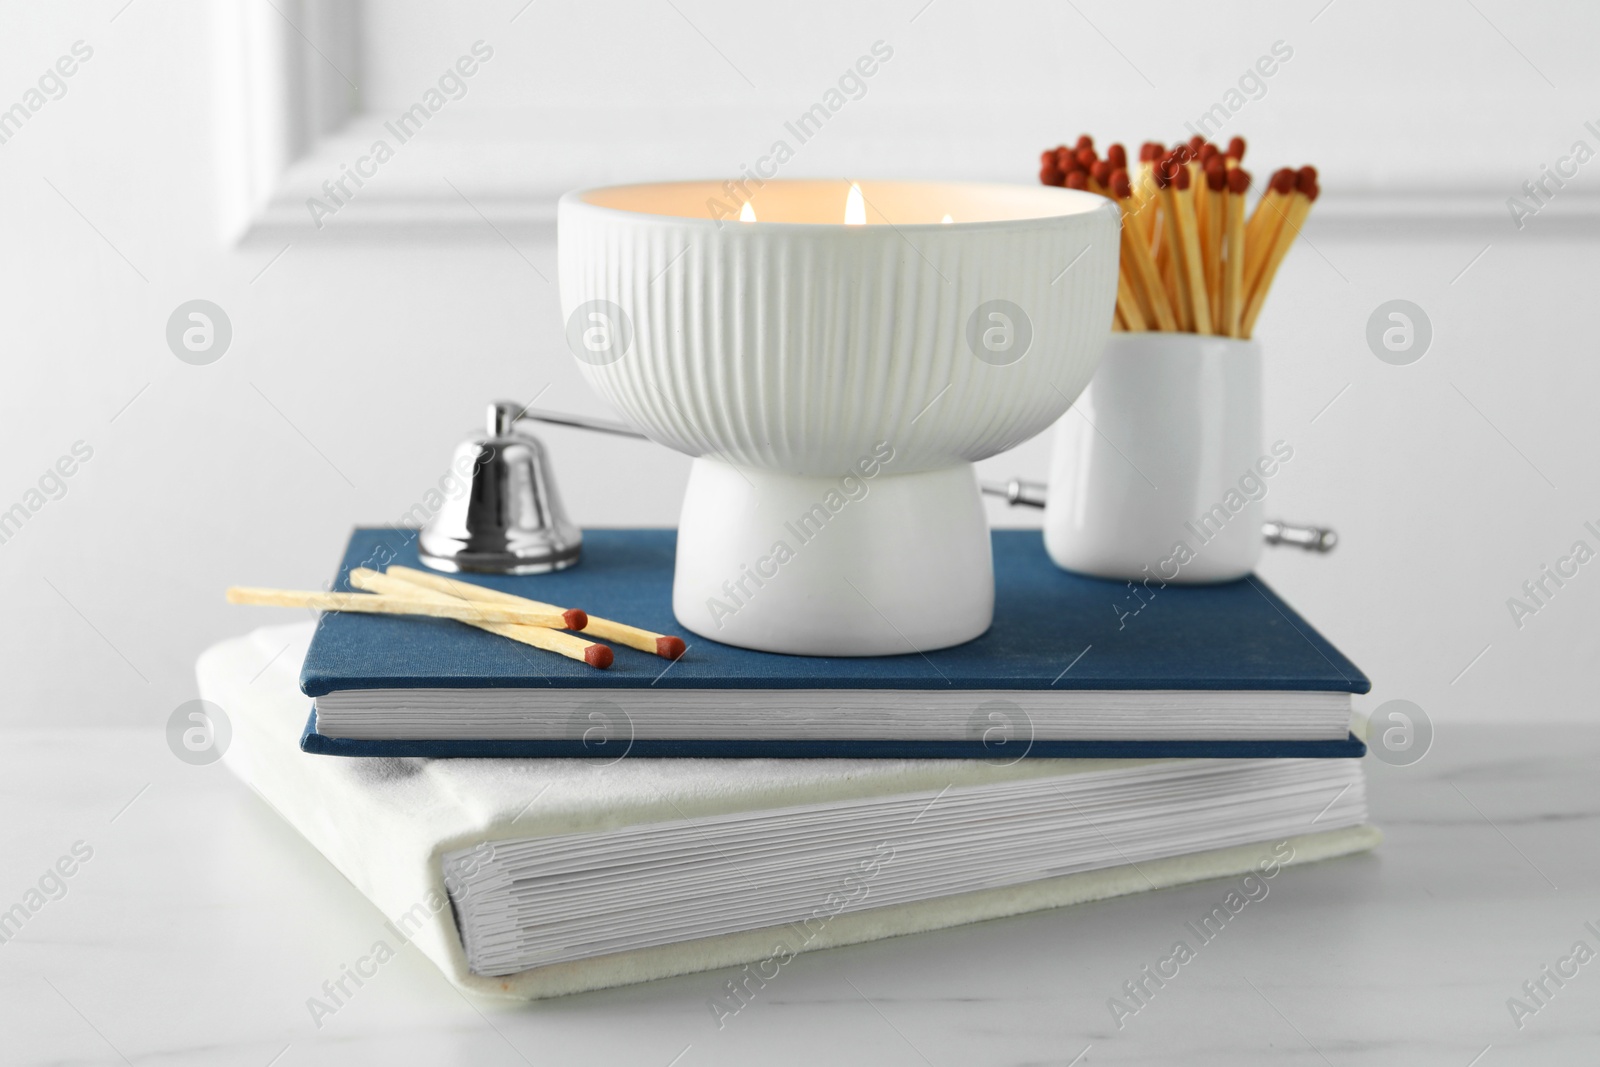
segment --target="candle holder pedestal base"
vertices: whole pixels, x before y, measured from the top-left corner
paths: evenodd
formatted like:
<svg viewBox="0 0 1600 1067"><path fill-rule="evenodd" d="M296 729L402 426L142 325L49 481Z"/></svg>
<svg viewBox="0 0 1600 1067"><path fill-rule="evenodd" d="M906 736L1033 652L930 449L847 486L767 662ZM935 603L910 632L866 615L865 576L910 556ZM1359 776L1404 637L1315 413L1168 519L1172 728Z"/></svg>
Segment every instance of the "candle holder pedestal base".
<svg viewBox="0 0 1600 1067"><path fill-rule="evenodd" d="M915 473L811 477L738 467L713 459L695 459L680 519L673 598L675 617L688 630L723 643L770 652L820 656L871 656L909 654L965 643L987 631L993 615L994 588L989 529L973 467L967 463Z"/></svg>

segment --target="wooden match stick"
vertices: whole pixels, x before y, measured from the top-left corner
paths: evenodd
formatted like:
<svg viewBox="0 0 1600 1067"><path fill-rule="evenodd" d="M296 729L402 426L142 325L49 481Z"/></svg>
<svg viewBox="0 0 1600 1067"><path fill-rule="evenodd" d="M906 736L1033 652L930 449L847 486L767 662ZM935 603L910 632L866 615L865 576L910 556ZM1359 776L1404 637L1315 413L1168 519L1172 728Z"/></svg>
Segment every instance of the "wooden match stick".
<svg viewBox="0 0 1600 1067"><path fill-rule="evenodd" d="M1103 161L1106 165L1104 169L1104 177L1100 180L1105 189L1105 194L1109 197L1113 196L1111 185L1113 176L1118 170L1127 171L1128 165L1126 149L1121 143L1113 143L1108 148Z"/></svg>
<svg viewBox="0 0 1600 1067"><path fill-rule="evenodd" d="M1092 175L1094 165L1099 162L1097 154L1092 146L1092 142L1088 144L1083 143L1087 138L1086 134L1080 141L1080 146L1074 153L1077 170L1083 173L1092 191L1093 182Z"/></svg>
<svg viewBox="0 0 1600 1067"><path fill-rule="evenodd" d="M608 668L615 658L610 647L557 630L544 627L461 620L470 625L515 641L562 655L600 669ZM351 585L371 593L431 601L447 605L461 605L464 600L366 568L357 568L348 573ZM561 614L571 622L573 615L587 619L582 611L570 610Z"/></svg>
<svg viewBox="0 0 1600 1067"><path fill-rule="evenodd" d="M1177 184L1176 213L1179 229L1179 238L1174 251L1181 253L1182 266L1187 272L1193 312L1192 328L1196 333L1209 334L1214 332L1202 254L1202 247L1194 211L1193 195L1187 195L1185 184L1190 178L1189 169L1186 165Z"/></svg>
<svg viewBox="0 0 1600 1067"><path fill-rule="evenodd" d="M1128 264L1124 258L1119 264L1117 301L1114 308L1113 329L1128 332L1145 332L1148 327L1128 275ZM1063 180L1071 189L1085 189L1098 195L1112 197L1111 186L1112 178L1118 171L1109 155L1104 159L1095 160L1089 170L1087 180L1080 170ZM1080 150L1078 161L1080 165L1086 156L1092 156L1092 149ZM1125 163L1125 154L1121 145L1113 145L1112 148Z"/></svg>
<svg viewBox="0 0 1600 1067"><path fill-rule="evenodd" d="M1222 152L1215 143L1205 142L1199 148L1196 156L1190 158L1191 176L1195 184L1194 192L1197 221L1199 223L1202 242L1206 240L1208 223L1209 199L1209 188L1206 178L1212 167L1212 160L1222 158Z"/></svg>
<svg viewBox="0 0 1600 1067"><path fill-rule="evenodd" d="M1204 232L1204 210L1206 187L1204 170L1206 159L1204 153L1207 146L1214 154L1216 150L1214 145L1209 146L1202 140L1198 145L1193 142L1201 139L1195 138L1180 155L1189 174L1191 205L1197 221L1197 231L1203 242ZM1204 266L1202 259L1202 274Z"/></svg>
<svg viewBox="0 0 1600 1067"><path fill-rule="evenodd" d="M1220 333L1230 337L1240 337L1240 326L1244 297L1245 234L1244 219L1244 195L1250 183L1250 174L1239 167L1227 172L1228 187L1225 199L1225 261L1222 282L1222 304L1223 310Z"/></svg>
<svg viewBox="0 0 1600 1067"><path fill-rule="evenodd" d="M1090 169L1090 175L1089 190L1103 196L1110 196L1109 179L1115 168L1107 158L1096 161Z"/></svg>
<svg viewBox="0 0 1600 1067"><path fill-rule="evenodd" d="M399 565L392 565L386 570L388 575L428 589L480 603L517 604L539 610L560 611L557 607L470 583ZM665 635L588 614L584 633L601 639L614 641L673 661L686 651L685 643L677 636Z"/></svg>
<svg viewBox="0 0 1600 1067"><path fill-rule="evenodd" d="M557 614L564 620L557 628L592 633L591 618L585 611L512 595L428 572L396 565L383 572L362 568L357 569L381 579L393 588L374 591L391 593L396 596L423 595L459 604L463 601L482 604L498 604L515 610Z"/></svg>
<svg viewBox="0 0 1600 1067"><path fill-rule="evenodd" d="M1178 327L1147 240L1136 217L1138 213L1132 198L1131 184L1128 173L1124 170L1112 174L1111 188L1122 215L1122 246L1124 263L1131 268L1130 277L1148 327L1151 322L1157 330L1172 332Z"/></svg>
<svg viewBox="0 0 1600 1067"><path fill-rule="evenodd" d="M1171 241L1167 238L1166 212L1162 197L1158 196L1155 202L1159 210L1159 219L1152 234L1153 255L1166 296L1177 323L1176 330L1187 331L1193 329L1186 318L1182 296L1178 286Z"/></svg>
<svg viewBox="0 0 1600 1067"><path fill-rule="evenodd" d="M1132 176L1131 187L1135 210L1131 215L1139 228L1140 237L1148 250L1154 240L1158 200L1156 187L1154 183L1154 161L1159 158L1160 146L1149 141L1142 145L1136 174Z"/></svg>
<svg viewBox="0 0 1600 1067"><path fill-rule="evenodd" d="M1127 263L1119 265L1118 280L1118 293L1116 305L1116 314L1126 330L1132 332L1143 332L1148 329L1139 307L1138 300L1129 281Z"/></svg>
<svg viewBox="0 0 1600 1067"><path fill-rule="evenodd" d="M524 607L494 606L441 602L419 597L409 598L352 593L301 591L231 586L226 592L227 602L237 604L307 608L322 611L399 615L416 615L454 619L458 621L490 623L508 623L526 626L558 628L568 625L562 614L534 610Z"/></svg>
<svg viewBox="0 0 1600 1067"><path fill-rule="evenodd" d="M1295 182L1295 172L1288 168L1282 168L1272 174L1268 187L1262 195L1246 225L1246 249L1245 282L1247 289L1253 287L1263 261L1273 245L1282 223Z"/></svg>
<svg viewBox="0 0 1600 1067"><path fill-rule="evenodd" d="M1213 333L1203 271L1199 256L1200 245L1189 186L1188 168L1169 155L1157 166L1157 180L1161 185L1163 211L1167 214L1166 236L1171 246L1173 268L1184 327L1197 333L1208 334Z"/></svg>
<svg viewBox="0 0 1600 1067"><path fill-rule="evenodd" d="M1297 237L1308 216L1312 204L1320 193L1314 168L1305 167L1296 176L1296 187L1290 198L1283 223L1261 269L1259 278L1253 286L1241 320L1241 335L1246 338L1250 337L1278 268Z"/></svg>
<svg viewBox="0 0 1600 1067"><path fill-rule="evenodd" d="M1180 229L1176 214L1176 198L1172 188L1176 174L1182 172L1182 164L1173 164L1164 156L1154 164L1157 199L1161 215L1161 228L1156 236L1155 258L1180 331L1192 330L1192 301L1187 285L1187 274L1181 268L1181 257L1175 253Z"/></svg>
<svg viewBox="0 0 1600 1067"><path fill-rule="evenodd" d="M1226 154L1226 166L1231 170L1241 165L1248 145L1244 138L1236 136L1230 139Z"/></svg>
<svg viewBox="0 0 1600 1067"><path fill-rule="evenodd" d="M1227 189L1227 170L1221 154L1213 154L1206 164L1203 200L1205 207L1205 226L1201 235L1206 286L1210 304L1209 310L1215 334L1226 335L1223 325L1223 240L1225 233Z"/></svg>

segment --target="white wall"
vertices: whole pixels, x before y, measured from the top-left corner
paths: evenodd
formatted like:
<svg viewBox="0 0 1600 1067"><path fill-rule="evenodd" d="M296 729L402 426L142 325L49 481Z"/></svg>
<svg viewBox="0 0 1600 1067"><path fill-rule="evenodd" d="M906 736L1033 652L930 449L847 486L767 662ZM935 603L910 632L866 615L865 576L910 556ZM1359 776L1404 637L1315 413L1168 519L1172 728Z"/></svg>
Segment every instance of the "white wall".
<svg viewBox="0 0 1600 1067"><path fill-rule="evenodd" d="M546 192L625 177L727 172L750 158L876 39L892 41L896 57L787 172L1032 178L1038 148L1090 129L1104 139L1172 138L1277 39L1293 42L1295 57L1237 117L1258 170L1311 159L1322 165L1327 202L1288 261L1257 334L1268 350L1268 432L1294 442L1297 456L1271 484L1272 514L1337 526L1344 544L1329 558L1274 551L1262 573L1374 678L1373 700L1414 699L1438 721L1593 716L1600 635L1600 561L1589 565L1519 631L1505 607L1520 585L1600 522L1593 397L1600 385L1594 330L1595 164L1519 232L1503 200L1588 131L1595 15L1587 6L1333 4L1182 5L1156 19L1129 5L965 2L805 5L790 13L729 3L654 3L522 7L521 0L459 6L387 5L349 71L379 111L404 103L477 38L497 49L460 105L321 232L293 205L238 244L220 239L239 186L223 15L235 4L110 2L0 8L0 107L8 106L79 39L95 54L0 150L1 509L11 504L80 439L94 454L0 551L0 631L14 720L150 724L152 745L173 706L193 696L192 659L208 642L285 616L221 603L226 584L317 586L331 571L350 526L392 520L418 501L490 398L542 395L540 405L603 414L562 350ZM662 450L552 429L547 435L573 516L586 525L673 524L688 461ZM1409 368L1380 364L1363 340L1368 314L1395 296L1420 303L1435 324L1433 350ZM221 304L235 327L231 350L210 367L179 363L163 340L168 314L196 296ZM1046 443L1039 439L983 465L987 476L1044 476ZM499 226L465 213L445 222L440 178L452 176ZM423 196L431 229L406 224L404 200ZM337 136L301 168L339 160ZM259 0L239 2L250 19L277 19ZM995 505L997 523L1037 521Z"/></svg>

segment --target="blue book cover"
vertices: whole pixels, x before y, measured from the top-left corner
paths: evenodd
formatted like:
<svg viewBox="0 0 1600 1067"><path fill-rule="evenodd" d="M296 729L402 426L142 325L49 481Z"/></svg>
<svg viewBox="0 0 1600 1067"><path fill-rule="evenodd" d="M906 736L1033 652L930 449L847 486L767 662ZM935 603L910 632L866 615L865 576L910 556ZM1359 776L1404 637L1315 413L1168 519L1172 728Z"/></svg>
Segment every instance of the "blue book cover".
<svg viewBox="0 0 1600 1067"><path fill-rule="evenodd" d="M786 656L729 646L683 631L671 614L675 530L586 530L581 563L562 572L522 577L463 575L464 580L685 638L690 648L675 662L615 644L614 666L602 671L448 620L339 613L323 615L302 669L301 688L312 699L341 690L489 688L609 691L632 690L805 690L1054 691L1165 690L1366 693L1371 685L1358 669L1257 577L1215 586L1150 586L1089 578L1060 571L1048 558L1037 530L1002 530L992 533L997 605L991 630L976 640L948 649L872 658ZM997 753L986 742L881 740L640 740L630 742L631 756L993 758ZM1339 740L1248 741L1032 740L1027 756L1060 758L1207 756L1223 757L1360 756L1363 744L1349 736ZM314 711L301 742L305 751L360 756L598 756L578 740L355 740L319 734ZM351 592L347 573L357 567L419 566L413 529L358 529L353 533L333 588Z"/></svg>

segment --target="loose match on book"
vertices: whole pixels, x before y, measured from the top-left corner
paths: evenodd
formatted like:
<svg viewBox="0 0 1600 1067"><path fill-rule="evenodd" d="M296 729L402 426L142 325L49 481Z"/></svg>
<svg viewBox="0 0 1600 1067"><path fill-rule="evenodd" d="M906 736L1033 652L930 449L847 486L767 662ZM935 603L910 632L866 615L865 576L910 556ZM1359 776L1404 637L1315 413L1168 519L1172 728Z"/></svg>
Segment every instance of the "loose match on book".
<svg viewBox="0 0 1600 1067"><path fill-rule="evenodd" d="M681 638L590 615L581 609L565 608L407 567L393 565L386 573L362 567L349 572L349 581L359 592L350 593L231 587L226 592L228 603L303 608L314 610L448 619L603 669L615 662L612 648L588 637L608 639L674 661L687 650ZM583 638L563 631L582 631Z"/></svg>

